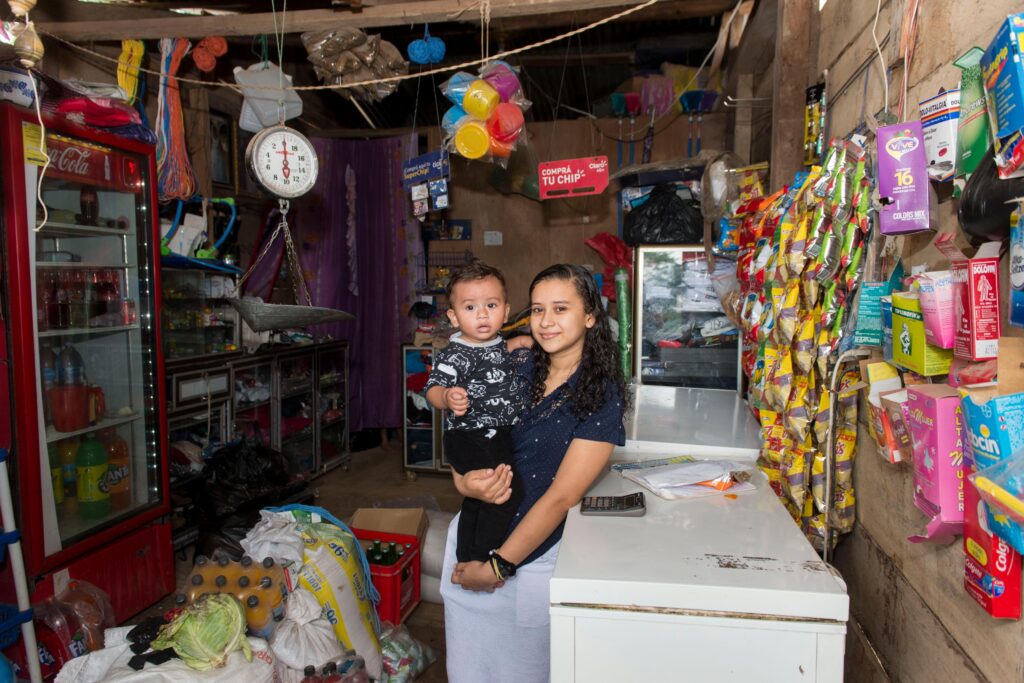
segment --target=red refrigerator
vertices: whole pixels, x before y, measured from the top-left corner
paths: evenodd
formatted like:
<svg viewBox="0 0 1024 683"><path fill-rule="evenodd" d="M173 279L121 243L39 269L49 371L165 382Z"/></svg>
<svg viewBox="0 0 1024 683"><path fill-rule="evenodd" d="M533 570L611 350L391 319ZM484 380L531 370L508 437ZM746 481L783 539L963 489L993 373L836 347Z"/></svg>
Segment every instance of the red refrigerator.
<svg viewBox="0 0 1024 683"><path fill-rule="evenodd" d="M0 104L3 242L4 327L9 342L0 349L0 366L11 387L0 395L0 411L12 415L11 443L12 481L34 601L61 590L70 578L92 582L108 593L120 623L174 590L174 566L168 524L169 494L165 431L166 420L159 322L159 241L154 147L63 122L44 119L49 167L44 171L38 151L41 130L34 111Z"/></svg>

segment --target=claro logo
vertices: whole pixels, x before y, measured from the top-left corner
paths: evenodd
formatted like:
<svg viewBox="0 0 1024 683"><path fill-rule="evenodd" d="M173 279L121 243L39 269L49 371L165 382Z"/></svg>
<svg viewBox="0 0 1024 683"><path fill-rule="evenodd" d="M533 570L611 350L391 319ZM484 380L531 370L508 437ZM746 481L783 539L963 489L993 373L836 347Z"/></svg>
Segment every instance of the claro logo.
<svg viewBox="0 0 1024 683"><path fill-rule="evenodd" d="M982 424L979 429L979 433L970 432L970 440L972 448L980 451L984 453L996 456L1000 456L1000 450L997 441L991 437L991 433L987 425Z"/></svg>

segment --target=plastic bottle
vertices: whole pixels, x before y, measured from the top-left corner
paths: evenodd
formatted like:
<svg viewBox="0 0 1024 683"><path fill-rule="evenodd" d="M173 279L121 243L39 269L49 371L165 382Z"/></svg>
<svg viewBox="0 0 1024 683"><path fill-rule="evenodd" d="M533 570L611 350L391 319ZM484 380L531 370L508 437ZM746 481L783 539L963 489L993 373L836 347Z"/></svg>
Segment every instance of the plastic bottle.
<svg viewBox="0 0 1024 683"><path fill-rule="evenodd" d="M337 664L333 662L330 662L324 666L322 671L321 678L322 683L338 683L342 680L342 676L337 671Z"/></svg>
<svg viewBox="0 0 1024 683"><path fill-rule="evenodd" d="M58 357L57 374L57 379L58 383L63 385L86 384L84 362L81 356L75 348L70 342L65 342Z"/></svg>
<svg viewBox="0 0 1024 683"><path fill-rule="evenodd" d="M48 321L50 329L66 329L69 325L69 306L67 289L66 289L58 276L54 275L50 280L50 296L48 302Z"/></svg>
<svg viewBox="0 0 1024 683"><path fill-rule="evenodd" d="M83 440L79 446L76 457L77 491L79 514L84 519L98 519L106 516L110 510L110 500L106 485L107 472L109 467L106 448L90 433Z"/></svg>
<svg viewBox="0 0 1024 683"><path fill-rule="evenodd" d="M288 592L285 580L285 576L283 568L275 563L274 559L270 557L265 557L261 564L265 574L271 578L273 584L280 590L282 600L286 597Z"/></svg>
<svg viewBox="0 0 1024 683"><path fill-rule="evenodd" d="M77 484L77 471L76 460L79 443L78 437L59 441L56 445L59 458L61 464L62 480L64 491L63 498L64 502L63 506L65 515L72 516L77 515L78 511Z"/></svg>
<svg viewBox="0 0 1024 683"><path fill-rule="evenodd" d="M63 472L60 454L55 444L48 444L47 447L54 501L56 509L60 514L64 501L64 491Z"/></svg>
<svg viewBox="0 0 1024 683"><path fill-rule="evenodd" d="M250 595L247 599L245 604L246 608L246 615L248 628L251 634L256 637L267 639L272 635L275 623L266 603L260 600L257 595Z"/></svg>
<svg viewBox="0 0 1024 683"><path fill-rule="evenodd" d="M44 420L46 425L52 424L52 419L50 407L50 399L49 390L54 388L57 384L58 375L57 366L57 355L50 344L42 344L40 350L40 367L41 381L43 392L43 402Z"/></svg>
<svg viewBox="0 0 1024 683"><path fill-rule="evenodd" d="M315 666L311 665L307 665L304 669L304 676L300 683L321 683L322 679L316 675L316 671Z"/></svg>
<svg viewBox="0 0 1024 683"><path fill-rule="evenodd" d="M189 601L188 596L184 593L176 593L174 604L176 608L182 608L186 606Z"/></svg>
<svg viewBox="0 0 1024 683"><path fill-rule="evenodd" d="M131 467L129 447L126 441L113 429L108 429L100 433L100 437L107 451L108 459L107 487L110 498L111 509L118 510L128 507L131 503Z"/></svg>
<svg viewBox="0 0 1024 683"><path fill-rule="evenodd" d="M106 629L116 626L113 609L108 596L102 590L88 582L72 580L68 584L67 589L57 596L57 600L69 605L76 615L84 631L85 637L85 644L89 651L94 651L104 648L103 634Z"/></svg>
<svg viewBox="0 0 1024 683"><path fill-rule="evenodd" d="M269 611L271 618L273 619L284 615L284 609L283 598L279 585L275 584L269 576L263 576L260 581L259 585L255 592Z"/></svg>
<svg viewBox="0 0 1024 683"><path fill-rule="evenodd" d="M194 573L189 580L189 584L186 595L190 604L200 597L203 593L207 592L204 577L201 573Z"/></svg>
<svg viewBox="0 0 1024 683"><path fill-rule="evenodd" d="M214 584L218 592L224 592L228 584L228 580L226 576L222 574L218 574L214 580Z"/></svg>
<svg viewBox="0 0 1024 683"><path fill-rule="evenodd" d="M38 332L49 330L49 306L51 295L51 281L54 274L49 271L41 273L36 280L37 302L37 310L36 315Z"/></svg>

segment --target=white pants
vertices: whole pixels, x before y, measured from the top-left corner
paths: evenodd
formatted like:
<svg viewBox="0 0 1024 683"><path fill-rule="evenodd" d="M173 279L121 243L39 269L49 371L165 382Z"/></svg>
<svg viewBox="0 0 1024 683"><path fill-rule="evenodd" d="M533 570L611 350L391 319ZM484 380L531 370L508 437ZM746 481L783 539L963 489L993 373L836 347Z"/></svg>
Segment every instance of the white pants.
<svg viewBox="0 0 1024 683"><path fill-rule="evenodd" d="M516 576L492 593L468 591L450 581L455 562L458 516L457 514L449 527L442 571L440 591L444 601L448 681L454 683L547 683L550 675L550 645L549 586L559 548L558 543L541 557L518 570Z"/></svg>

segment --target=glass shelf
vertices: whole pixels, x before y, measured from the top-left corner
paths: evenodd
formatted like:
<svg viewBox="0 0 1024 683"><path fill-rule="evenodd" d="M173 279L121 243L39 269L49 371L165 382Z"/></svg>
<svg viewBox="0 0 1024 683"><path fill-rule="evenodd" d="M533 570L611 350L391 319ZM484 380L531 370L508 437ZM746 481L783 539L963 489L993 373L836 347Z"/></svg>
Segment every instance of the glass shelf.
<svg viewBox="0 0 1024 683"><path fill-rule="evenodd" d="M131 416L108 418L99 421L95 424L81 429L68 432L62 432L57 430L51 425L47 427L46 438L48 444L101 430L115 427L133 422L142 419L143 415L136 413Z"/></svg>
<svg viewBox="0 0 1024 683"><path fill-rule="evenodd" d="M88 226L48 221L40 230L37 223L37 233L58 236L64 236L77 237L93 235L104 236L121 236L134 237L131 232L123 229L94 226Z"/></svg>
<svg viewBox="0 0 1024 683"><path fill-rule="evenodd" d="M134 266L124 263L69 262L45 261L37 261L36 266L38 268L69 269L90 269L94 270L101 269L118 269L133 268Z"/></svg>
<svg viewBox="0 0 1024 683"><path fill-rule="evenodd" d="M50 330L39 332L38 336L42 338L68 336L82 336L106 334L136 330L140 329L138 324L132 324L134 325L102 327L76 328L71 328L55 330Z"/></svg>

